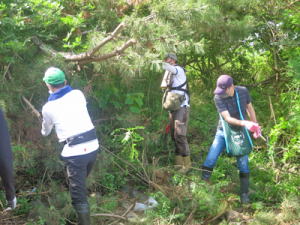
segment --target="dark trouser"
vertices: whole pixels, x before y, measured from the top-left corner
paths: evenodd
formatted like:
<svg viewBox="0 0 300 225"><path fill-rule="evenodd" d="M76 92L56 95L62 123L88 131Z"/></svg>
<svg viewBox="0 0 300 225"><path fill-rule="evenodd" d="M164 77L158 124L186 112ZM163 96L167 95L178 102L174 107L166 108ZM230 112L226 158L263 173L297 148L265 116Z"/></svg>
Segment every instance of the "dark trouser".
<svg viewBox="0 0 300 225"><path fill-rule="evenodd" d="M184 157L189 156L190 154L189 146L187 140L186 136L187 134L187 126L189 118L190 111L190 107L184 106L185 107L181 107L178 111L173 111L169 112L170 131L172 140L175 142L175 155L180 155Z"/></svg>
<svg viewBox="0 0 300 225"><path fill-rule="evenodd" d="M7 124L2 110L0 107L0 174L4 187L7 201L11 201L15 198L14 178L13 157L10 139Z"/></svg>
<svg viewBox="0 0 300 225"><path fill-rule="evenodd" d="M90 154L68 157L63 158L66 162L67 170L69 181L69 188L72 200L72 204L74 205L81 204L88 204L86 193L86 179L91 171L97 157L98 151L97 149L96 151L89 153Z"/></svg>

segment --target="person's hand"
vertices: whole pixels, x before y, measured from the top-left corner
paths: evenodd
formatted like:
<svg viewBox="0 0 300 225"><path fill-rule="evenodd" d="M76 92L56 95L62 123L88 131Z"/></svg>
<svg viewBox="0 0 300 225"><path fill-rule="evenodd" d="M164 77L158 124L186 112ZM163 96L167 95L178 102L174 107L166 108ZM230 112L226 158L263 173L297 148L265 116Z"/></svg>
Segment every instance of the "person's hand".
<svg viewBox="0 0 300 225"><path fill-rule="evenodd" d="M244 125L247 129L248 130L252 132L256 132L259 128L259 131L261 127L260 127L258 123L256 123L249 121L243 121L243 127Z"/></svg>
<svg viewBox="0 0 300 225"><path fill-rule="evenodd" d="M261 135L261 131L262 130L258 129L253 133L253 137L256 139Z"/></svg>

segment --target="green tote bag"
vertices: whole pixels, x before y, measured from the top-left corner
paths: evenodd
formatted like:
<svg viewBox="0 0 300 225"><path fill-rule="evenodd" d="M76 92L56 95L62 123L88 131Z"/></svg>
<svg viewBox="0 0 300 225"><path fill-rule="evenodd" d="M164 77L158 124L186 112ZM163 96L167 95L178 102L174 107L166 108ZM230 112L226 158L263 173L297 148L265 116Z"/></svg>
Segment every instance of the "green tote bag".
<svg viewBox="0 0 300 225"><path fill-rule="evenodd" d="M222 125L224 133L227 152L228 154L232 156L239 157L247 155L252 151L253 144L251 140L251 138L247 129L243 126L235 126L227 123L223 118L220 113L219 113L221 121L222 121ZM241 119L244 120L243 116L241 112L238 95L236 91L237 103L239 110Z"/></svg>

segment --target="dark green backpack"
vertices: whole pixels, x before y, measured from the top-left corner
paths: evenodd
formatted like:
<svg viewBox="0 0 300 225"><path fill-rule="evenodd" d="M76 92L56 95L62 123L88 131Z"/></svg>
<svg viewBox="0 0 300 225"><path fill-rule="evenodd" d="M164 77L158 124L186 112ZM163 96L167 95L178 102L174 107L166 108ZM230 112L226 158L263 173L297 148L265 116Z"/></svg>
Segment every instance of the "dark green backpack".
<svg viewBox="0 0 300 225"><path fill-rule="evenodd" d="M235 126L227 123L223 118L220 113L219 113L221 121L222 121L222 125L224 133L227 152L228 154L232 156L239 157L247 155L251 153L253 145L251 138L247 129L243 126ZM243 116L241 112L238 95L237 91L236 93L237 103L239 110L241 119L244 120Z"/></svg>

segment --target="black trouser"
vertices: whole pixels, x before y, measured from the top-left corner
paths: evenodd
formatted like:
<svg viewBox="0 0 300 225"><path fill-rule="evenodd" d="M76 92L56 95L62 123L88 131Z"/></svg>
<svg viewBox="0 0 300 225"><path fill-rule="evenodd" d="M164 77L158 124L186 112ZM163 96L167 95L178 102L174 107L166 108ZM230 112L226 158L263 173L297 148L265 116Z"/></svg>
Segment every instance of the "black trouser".
<svg viewBox="0 0 300 225"><path fill-rule="evenodd" d="M6 200L9 201L13 200L15 196L14 179L13 157L10 139L7 124L2 110L0 106L0 174L4 187L6 196Z"/></svg>
<svg viewBox="0 0 300 225"><path fill-rule="evenodd" d="M74 205L81 204L88 204L86 193L86 179L91 171L94 164L96 160L98 152L98 150L95 151L90 153L89 154L69 157L65 157L64 159L66 162L67 170L69 181L69 188L72 200L72 204Z"/></svg>

